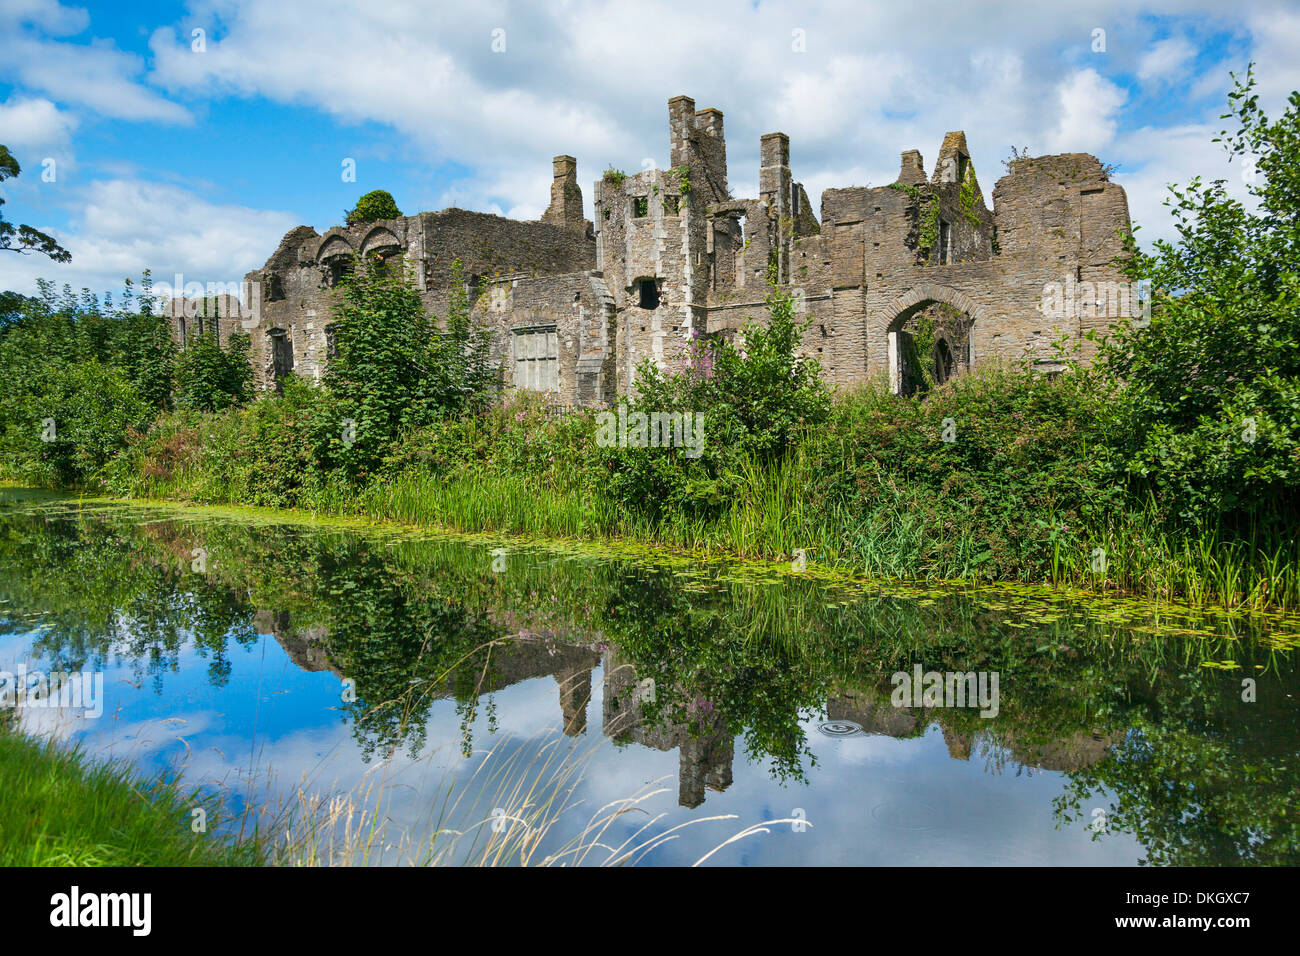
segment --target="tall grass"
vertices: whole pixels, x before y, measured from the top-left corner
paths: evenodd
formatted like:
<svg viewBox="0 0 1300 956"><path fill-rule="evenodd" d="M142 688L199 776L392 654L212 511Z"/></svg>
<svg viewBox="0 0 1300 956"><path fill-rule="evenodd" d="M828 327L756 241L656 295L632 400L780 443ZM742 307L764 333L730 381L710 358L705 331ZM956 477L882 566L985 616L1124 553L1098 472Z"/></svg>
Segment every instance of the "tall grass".
<svg viewBox="0 0 1300 956"><path fill-rule="evenodd" d="M269 429L278 439L258 442L258 429L275 420L274 399L229 415L164 422L153 439L118 469L131 495L197 502L302 508L318 514L349 515L468 531L569 539L626 540L698 554L787 561L802 553L811 562L881 580L1011 580L1087 588L1231 607L1300 607L1300 549L1291 515L1175 532L1163 521L1158 506L1111 488L1088 467L1104 450L1088 421L1096 401L1082 379L1052 384L1005 369L992 368L960 377L922 402L897 399L880 382L839 395L829 422L791 443L786 454L773 460L732 458L727 504L709 516L618 500L595 444L590 412L556 415L525 399L475 418L451 421L397 441L385 471L355 486L336 474L317 474L293 424L302 410L286 405L286 426ZM946 415L962 420L961 444L943 445L937 425Z"/></svg>
<svg viewBox="0 0 1300 956"><path fill-rule="evenodd" d="M5 790L0 802L0 866L205 866L254 865L262 861L262 849L256 837L240 843L192 831L192 810L203 807L214 827L220 813L214 802L185 791L177 779L141 778L122 762L94 762L83 752L0 727L0 775Z"/></svg>
<svg viewBox="0 0 1300 956"><path fill-rule="evenodd" d="M671 826L664 825L665 812L649 813L644 805L667 791L656 779L628 797L613 800L585 814L577 794L593 755L608 742L604 734L585 746L555 730L518 745L509 737L500 738L465 779L450 773L420 800L428 808L423 818L399 822L393 799L410 788L384 760L368 769L356 786L336 791L306 780L277 800L267 780L265 795L247 794L245 812L218 831L216 823L225 816L220 798L184 789L177 774L144 779L122 761L96 762L81 751L0 727L0 771L5 781L5 797L0 802L0 866L295 866L415 865L525 866L636 865L658 848L682 836L685 829L737 819L735 813L699 817ZM741 829L700 853L695 862L702 863L729 844L793 820L781 818ZM192 809L203 806L211 826L200 834L191 829ZM639 821L629 834L623 825L629 818Z"/></svg>

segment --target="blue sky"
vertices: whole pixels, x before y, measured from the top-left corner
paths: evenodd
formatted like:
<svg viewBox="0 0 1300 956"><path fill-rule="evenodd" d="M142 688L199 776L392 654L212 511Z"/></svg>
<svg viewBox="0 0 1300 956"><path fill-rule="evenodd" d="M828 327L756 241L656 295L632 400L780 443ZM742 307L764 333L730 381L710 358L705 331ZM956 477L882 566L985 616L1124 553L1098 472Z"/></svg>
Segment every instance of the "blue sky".
<svg viewBox="0 0 1300 956"><path fill-rule="evenodd" d="M1163 187L1197 175L1241 181L1215 143L1232 71L1254 59L1265 106L1275 113L1300 82L1300 3L947 3L600 3L433 5L413 0L217 0L69 5L50 0L0 0L0 138L23 164L23 175L4 184L6 218L52 230L74 254L68 266L11 254L0 255L0 288L32 291L38 276L102 291L149 266L157 276L230 283L263 263L286 231L302 222L325 230L366 190L386 187L406 213L454 206L535 219L547 204L552 155L574 154L590 215L591 184L609 164L626 170L667 163L666 101L681 92L724 113L734 194L755 194L759 136L778 129L791 135L792 168L817 203L823 188L892 182L902 150L918 148L930 166L945 131L964 128L987 201L1012 145L1041 153L1086 151L1116 166L1144 240L1170 234ZM355 160L356 182L343 181L343 162Z"/></svg>

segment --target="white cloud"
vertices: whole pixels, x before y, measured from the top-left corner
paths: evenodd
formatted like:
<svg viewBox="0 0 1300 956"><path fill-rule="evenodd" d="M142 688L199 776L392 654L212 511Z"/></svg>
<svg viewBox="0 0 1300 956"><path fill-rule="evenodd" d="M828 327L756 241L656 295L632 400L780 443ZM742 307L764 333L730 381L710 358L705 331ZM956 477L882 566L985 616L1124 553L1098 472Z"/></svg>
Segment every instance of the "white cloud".
<svg viewBox="0 0 1300 956"><path fill-rule="evenodd" d="M1254 60L1261 98L1261 105L1272 115L1281 112L1285 105L1285 99L1293 91L1300 90L1300 59L1296 56L1300 47L1300 9L1278 5L1252 10L1248 16L1247 23L1252 41L1250 58Z"/></svg>
<svg viewBox="0 0 1300 956"><path fill-rule="evenodd" d="M1118 123L1116 114L1127 98L1126 91L1098 74L1095 69L1089 68L1075 72L1057 87L1058 104L1057 125L1047 137L1048 152L1097 152L1109 144L1114 138Z"/></svg>
<svg viewBox="0 0 1300 956"><path fill-rule="evenodd" d="M63 6L55 0L7 0L0 8L0 23L9 28L14 28L21 24L33 25L52 35L65 35L78 33L85 29L89 22L89 15L85 9Z"/></svg>
<svg viewBox="0 0 1300 956"><path fill-rule="evenodd" d="M65 150L68 145L70 134L77 124L76 118L62 111L48 99L13 95L0 106L0 129L4 144L13 151L51 149Z"/></svg>
<svg viewBox="0 0 1300 956"><path fill-rule="evenodd" d="M1190 124L1169 128L1145 127L1125 134L1116 141L1114 153L1124 159L1124 166L1134 171L1116 174L1113 180L1125 188L1133 222L1141 227L1138 237L1145 247L1157 239L1174 240L1176 236L1173 222L1163 204L1170 195L1167 187L1170 183L1185 185L1198 174L1205 181L1224 179L1230 196L1250 205L1252 201L1242 182L1239 163L1229 163L1227 154L1221 144L1211 142L1221 126L1205 124Z"/></svg>
<svg viewBox="0 0 1300 956"><path fill-rule="evenodd" d="M63 201L77 204L78 210L71 229L55 229L34 220L30 213L21 219L53 233L73 255L71 264L58 264L38 256L7 255L0 259L0 288L29 293L35 290L37 277L91 287L92 291L119 290L125 277L136 279L148 267L159 281L180 273L189 281L238 282L248 270L260 267L285 233L298 223L294 214L212 203L181 187L132 180L98 180Z"/></svg>
<svg viewBox="0 0 1300 956"><path fill-rule="evenodd" d="M118 49L112 42L93 38L88 44L51 40L47 37L75 35L87 29L91 20L84 9L64 7L50 0L7 0L0 8L0 77L31 91L39 91L58 103L85 107L102 116L129 120L174 123L189 123L190 115L182 106L169 101L134 79L146 66L141 58Z"/></svg>
<svg viewBox="0 0 1300 956"><path fill-rule="evenodd" d="M14 32L0 39L0 74L28 89L40 91L58 102L84 107L103 117L169 123L188 123L191 116L185 108L164 98L130 78L144 69L140 58L103 43L91 45L46 41Z"/></svg>
<svg viewBox="0 0 1300 956"><path fill-rule="evenodd" d="M1155 42L1140 12L1175 12L1172 0L1138 11L1120 0L1103 0L1090 11L1048 10L1026 0L976 10L923 0L898 8L835 1L792 10L735 0L705 7L656 0L611 7L584 0L553 7L440 8L435 17L418 3L364 4L347 0L288 0L266 5L244 0L200 0L183 25L161 28L152 35L153 82L174 93L249 96L319 109L345 123L378 122L400 131L430 161L452 160L473 170L447 194L472 208L538 212L545 204L550 156L563 152L577 156L584 192L604 167L637 168L643 156L667 166L666 100L679 92L726 113L732 181L755 179L759 135L779 129L790 134L795 178L828 185L832 169L861 169L892 180L901 149L920 148L931 164L944 132L963 128L989 187L1010 144L1096 149L1111 141L1124 92L1094 69L1078 70L1073 63L1090 55L1091 31L1098 24L1141 41ZM206 53L191 51L188 31L197 25L208 29ZM492 52L492 30L504 29L505 51ZM943 30L916 28L942 16ZM795 50L794 30L802 31L804 53ZM692 29L675 30L685 15Z"/></svg>
<svg viewBox="0 0 1300 956"><path fill-rule="evenodd" d="M1185 74L1187 65L1195 56L1196 50L1188 40L1182 37L1170 37L1156 42L1148 52L1142 56L1137 69L1137 77L1142 80L1169 80L1180 77Z"/></svg>
<svg viewBox="0 0 1300 956"><path fill-rule="evenodd" d="M816 206L825 187L888 182L897 174L899 151L917 147L931 168L944 132L964 128L987 199L1011 144L1038 152L1087 150L1107 162L1134 161L1120 123L1150 105L1145 89L1121 87L1115 77L1142 74L1141 85L1209 104L1200 122L1216 118L1225 69L1254 55L1262 78L1294 76L1293 39L1300 43L1300 15L1268 5L1227 14L1210 0L1154 0L1137 8L1124 0L1099 0L1087 10L1050 9L1026 0L970 9L934 0L917 0L903 7L867 6L839 0L791 9L739 0L704 6L657 0L612 7L582 0L546 8L524 5L429 7L414 0L375 4L359 0L192 0L185 18L150 35L150 73L142 77L144 61L111 45L39 42L20 30L0 41L5 71L54 104L157 123L185 122L189 111L168 97L213 101L229 95L318 111L357 131L357 141L343 155L366 155L364 124L381 123L403 136L412 157L468 170L403 201L412 210L456 206L535 218L547 204L551 155L573 154L590 214L591 184L606 166L636 170L644 157L667 166L666 100L681 92L725 111L731 183L737 195L752 194L757 175L759 135L779 129L791 135L792 170ZM74 32L96 26L69 8L24 0L26 30ZM1226 34L1237 38L1200 77L1187 76L1200 37ZM1157 154L1143 159L1140 182L1175 182L1185 167ZM1196 22L1172 39L1156 39L1170 16ZM1092 30L1107 29L1111 53L1091 52ZM191 50L190 30L206 29L206 52ZM493 53L493 29L504 29L505 51ZM802 31L804 53L794 50L793 31ZM116 157L98 157L101 172Z"/></svg>

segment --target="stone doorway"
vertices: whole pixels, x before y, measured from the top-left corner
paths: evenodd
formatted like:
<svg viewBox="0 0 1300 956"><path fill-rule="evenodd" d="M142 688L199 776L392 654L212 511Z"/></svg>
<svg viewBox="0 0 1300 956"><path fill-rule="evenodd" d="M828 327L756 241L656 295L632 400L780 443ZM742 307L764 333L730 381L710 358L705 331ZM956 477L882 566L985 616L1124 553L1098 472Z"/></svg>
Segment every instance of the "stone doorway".
<svg viewBox="0 0 1300 956"><path fill-rule="evenodd" d="M890 390L905 397L921 394L969 370L971 363L971 343L973 320L970 314L953 305L935 300L924 300L899 313L888 326L888 353Z"/></svg>

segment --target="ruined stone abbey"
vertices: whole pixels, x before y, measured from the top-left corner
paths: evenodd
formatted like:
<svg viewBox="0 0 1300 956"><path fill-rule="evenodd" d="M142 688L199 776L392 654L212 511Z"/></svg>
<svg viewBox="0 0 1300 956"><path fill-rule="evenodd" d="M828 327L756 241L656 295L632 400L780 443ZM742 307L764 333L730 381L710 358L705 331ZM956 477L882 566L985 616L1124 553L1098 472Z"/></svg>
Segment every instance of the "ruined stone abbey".
<svg viewBox="0 0 1300 956"><path fill-rule="evenodd" d="M671 168L624 174L609 170L594 185L594 221L585 220L575 158L555 157L550 206L540 220L526 222L456 209L327 230L300 226L288 233L263 267L246 276L252 302L215 322L221 341L241 326L250 332L258 385L266 390L290 373L319 378L331 351L330 318L334 285L360 257L404 262L433 315L445 315L454 259L461 260L466 280L484 290L473 309L494 331L494 352L507 386L546 392L563 405L608 404L633 388L637 366L649 357L667 366L680 362L691 335L736 335L747 319L764 319L768 274L793 296L808 325L802 346L832 384L848 386L881 374L896 392L909 393L920 379L913 336L924 317L933 331L932 372L938 381L982 363L1027 357L1048 372L1056 368L1052 344L1063 337L1075 340L1085 361L1093 352L1082 334L1130 313L1132 302L1114 300L1126 288L1115 262L1130 224L1126 196L1094 156L1076 153L1014 160L994 189L989 210L961 132L947 133L928 177L919 151L904 151L895 184L825 190L816 216L803 187L791 175L789 139L783 132L762 135L758 198L733 198L729 189L723 114L679 95L668 102ZM172 321L181 346L202 320L175 309ZM1047 289L1065 290L1065 307L1051 307Z"/></svg>

